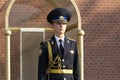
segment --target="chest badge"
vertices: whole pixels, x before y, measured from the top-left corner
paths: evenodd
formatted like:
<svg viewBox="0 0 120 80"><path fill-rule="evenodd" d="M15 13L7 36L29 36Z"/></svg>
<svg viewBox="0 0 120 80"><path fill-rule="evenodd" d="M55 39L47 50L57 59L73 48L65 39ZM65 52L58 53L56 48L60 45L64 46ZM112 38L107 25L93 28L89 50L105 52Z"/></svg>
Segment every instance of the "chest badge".
<svg viewBox="0 0 120 80"><path fill-rule="evenodd" d="M54 43L55 42L51 41L51 44L54 45Z"/></svg>
<svg viewBox="0 0 120 80"><path fill-rule="evenodd" d="M70 53L73 54L74 54L74 50L70 50Z"/></svg>

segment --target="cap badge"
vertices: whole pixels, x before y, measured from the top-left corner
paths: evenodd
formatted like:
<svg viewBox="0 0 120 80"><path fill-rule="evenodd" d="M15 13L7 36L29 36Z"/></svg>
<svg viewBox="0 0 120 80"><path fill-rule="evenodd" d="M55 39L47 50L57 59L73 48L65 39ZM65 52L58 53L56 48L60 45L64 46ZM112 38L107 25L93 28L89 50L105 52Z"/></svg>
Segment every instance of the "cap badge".
<svg viewBox="0 0 120 80"><path fill-rule="evenodd" d="M64 16L60 16L59 18L60 20L64 20Z"/></svg>

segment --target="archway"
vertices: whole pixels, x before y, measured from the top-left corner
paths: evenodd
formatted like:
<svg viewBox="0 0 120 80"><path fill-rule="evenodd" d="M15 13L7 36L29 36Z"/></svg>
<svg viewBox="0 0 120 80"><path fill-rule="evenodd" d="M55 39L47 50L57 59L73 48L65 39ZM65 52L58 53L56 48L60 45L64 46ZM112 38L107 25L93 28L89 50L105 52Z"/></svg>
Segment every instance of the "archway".
<svg viewBox="0 0 120 80"><path fill-rule="evenodd" d="M17 30L19 31L22 27L26 27L23 25L29 23L30 20L34 20L34 18L36 18L40 15L37 14L40 13L38 9L39 9L40 6L36 8L34 4L34 7L29 4L30 5L22 4L23 5L19 4L15 5L15 1L17 4L17 1L21 3L24 3L24 0L23 1L21 0L22 1L16 0L11 0L7 9L5 17L5 26L6 42L6 80L10 80L10 75L11 77L10 72L11 72L10 69L10 49L11 51L10 47L10 43L11 31ZM81 80L84 80L84 76L83 59L84 61L83 56L83 38L84 32L81 27L81 19L79 10L74 0L65 0L55 1L51 0L47 0L45 1L52 5L51 9L57 7L64 7L70 10L74 16L72 19L72 23L69 24L70 27L66 30L69 31L77 27L78 27L77 30L78 34L77 32L78 37L79 51L80 54L79 55L81 58L80 57L81 61L80 59L81 68L80 66L81 70ZM30 12L27 16L27 17L22 18L20 19L16 19L16 22L12 23L12 21L10 17L10 16L12 9L14 10L13 8L19 9L19 7L23 7L27 9L26 10L29 12L28 8L29 9L34 10L34 12L30 14ZM43 27L41 28L45 28L46 31L51 32L52 30L48 27ZM26 25L29 28L34 26L30 26ZM19 26L17 27L13 26L15 25ZM59 4L57 3L63 3L61 4L57 5ZM22 21L25 21L23 24ZM40 26L35 27L37 28ZM47 26L49 26L48 23ZM26 15L22 15L25 16L26 16ZM38 15L38 16L34 16L37 15ZM28 0L30 1L32 0ZM16 17L18 17L17 15ZM77 21L76 19L77 17Z"/></svg>

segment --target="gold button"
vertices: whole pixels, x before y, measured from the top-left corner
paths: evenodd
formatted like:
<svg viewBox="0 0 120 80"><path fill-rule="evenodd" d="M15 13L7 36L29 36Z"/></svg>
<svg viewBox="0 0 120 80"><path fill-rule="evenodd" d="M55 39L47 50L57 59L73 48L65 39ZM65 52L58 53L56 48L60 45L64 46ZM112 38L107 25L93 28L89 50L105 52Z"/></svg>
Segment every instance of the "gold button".
<svg viewBox="0 0 120 80"><path fill-rule="evenodd" d="M62 72L65 73L65 70L63 68Z"/></svg>
<svg viewBox="0 0 120 80"><path fill-rule="evenodd" d="M65 68L65 65L63 65L63 68Z"/></svg>

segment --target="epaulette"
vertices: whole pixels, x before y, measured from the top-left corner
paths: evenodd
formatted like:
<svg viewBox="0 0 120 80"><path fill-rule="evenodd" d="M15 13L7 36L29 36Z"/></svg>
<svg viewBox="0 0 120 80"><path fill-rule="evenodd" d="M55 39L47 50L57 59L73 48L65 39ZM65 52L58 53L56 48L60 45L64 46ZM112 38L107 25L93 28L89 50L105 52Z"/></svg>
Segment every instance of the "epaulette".
<svg viewBox="0 0 120 80"><path fill-rule="evenodd" d="M47 40L41 41L40 46L40 48L47 46L47 42L51 40L49 39L45 39Z"/></svg>
<svg viewBox="0 0 120 80"><path fill-rule="evenodd" d="M40 49L42 49L44 45L44 42L42 42L44 41L40 42Z"/></svg>
<svg viewBox="0 0 120 80"><path fill-rule="evenodd" d="M47 45L47 41L41 41L40 45L40 49L45 48Z"/></svg>
<svg viewBox="0 0 120 80"><path fill-rule="evenodd" d="M52 39L46 39L45 42L47 42L51 40Z"/></svg>
<svg viewBox="0 0 120 80"><path fill-rule="evenodd" d="M69 37L68 38L69 40L76 41L76 40Z"/></svg>

